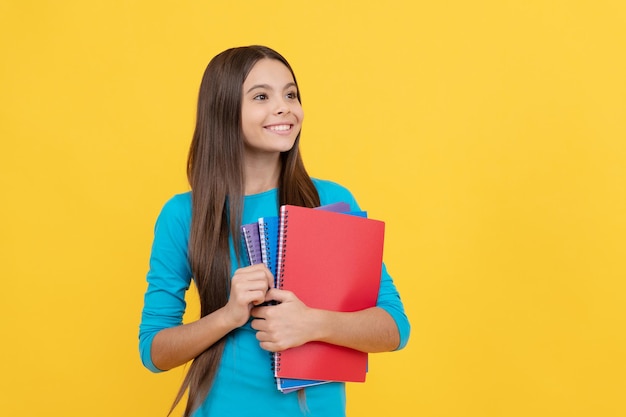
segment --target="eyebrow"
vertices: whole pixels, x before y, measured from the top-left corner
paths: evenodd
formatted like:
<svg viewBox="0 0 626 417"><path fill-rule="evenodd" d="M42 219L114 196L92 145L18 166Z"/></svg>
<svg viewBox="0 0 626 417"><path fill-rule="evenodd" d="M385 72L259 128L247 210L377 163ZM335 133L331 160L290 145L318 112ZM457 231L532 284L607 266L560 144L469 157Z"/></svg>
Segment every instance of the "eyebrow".
<svg viewBox="0 0 626 417"><path fill-rule="evenodd" d="M267 84L258 84L253 86L245 93L247 94L256 89L263 89L272 90L271 86ZM285 90L292 87L297 87L296 84L292 82L293 83L289 83L283 87L283 90Z"/></svg>

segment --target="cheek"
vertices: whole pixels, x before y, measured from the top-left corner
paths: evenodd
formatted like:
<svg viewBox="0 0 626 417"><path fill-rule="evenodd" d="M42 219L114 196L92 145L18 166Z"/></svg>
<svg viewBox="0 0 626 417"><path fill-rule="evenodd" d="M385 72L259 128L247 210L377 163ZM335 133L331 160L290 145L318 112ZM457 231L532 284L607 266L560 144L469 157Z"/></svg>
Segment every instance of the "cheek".
<svg viewBox="0 0 626 417"><path fill-rule="evenodd" d="M301 106L297 106L293 111L300 121L301 123L304 117L304 112L302 107Z"/></svg>
<svg viewBox="0 0 626 417"><path fill-rule="evenodd" d="M261 123L263 119L262 115L258 111L254 111L254 108L247 108L243 107L241 115L241 122L244 129L248 128L249 129Z"/></svg>
<svg viewBox="0 0 626 417"><path fill-rule="evenodd" d="M252 122L250 118L248 118L242 117L242 130L243 136L245 143L248 143L250 138L255 136L256 135L255 130L255 123Z"/></svg>

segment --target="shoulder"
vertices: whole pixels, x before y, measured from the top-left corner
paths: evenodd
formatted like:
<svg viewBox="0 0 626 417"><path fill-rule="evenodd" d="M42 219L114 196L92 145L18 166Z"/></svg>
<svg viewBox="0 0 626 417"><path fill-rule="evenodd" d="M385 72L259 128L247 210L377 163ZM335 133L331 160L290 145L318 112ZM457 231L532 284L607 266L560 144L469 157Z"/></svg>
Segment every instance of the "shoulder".
<svg viewBox="0 0 626 417"><path fill-rule="evenodd" d="M311 178L319 194L321 205L324 205L342 201L350 204L352 209L357 209L358 205L353 195L349 189L342 185L332 181L315 178Z"/></svg>
<svg viewBox="0 0 626 417"><path fill-rule="evenodd" d="M186 193L176 194L166 201L162 208L157 221L157 226L160 224L170 224L189 225L191 220L191 192L184 192Z"/></svg>
<svg viewBox="0 0 626 417"><path fill-rule="evenodd" d="M191 192L186 192L184 193L176 194L166 201L162 209L162 212L175 213L180 213L191 212L191 207L192 203L191 196Z"/></svg>

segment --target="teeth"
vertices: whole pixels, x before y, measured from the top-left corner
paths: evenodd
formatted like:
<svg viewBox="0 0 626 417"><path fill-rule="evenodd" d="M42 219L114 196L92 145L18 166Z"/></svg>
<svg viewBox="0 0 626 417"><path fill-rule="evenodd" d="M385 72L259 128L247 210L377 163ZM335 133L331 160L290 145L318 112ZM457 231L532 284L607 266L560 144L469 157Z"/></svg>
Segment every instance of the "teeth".
<svg viewBox="0 0 626 417"><path fill-rule="evenodd" d="M269 130L280 131L285 131L290 129L292 127L289 125L276 125L274 126L269 126L268 128Z"/></svg>

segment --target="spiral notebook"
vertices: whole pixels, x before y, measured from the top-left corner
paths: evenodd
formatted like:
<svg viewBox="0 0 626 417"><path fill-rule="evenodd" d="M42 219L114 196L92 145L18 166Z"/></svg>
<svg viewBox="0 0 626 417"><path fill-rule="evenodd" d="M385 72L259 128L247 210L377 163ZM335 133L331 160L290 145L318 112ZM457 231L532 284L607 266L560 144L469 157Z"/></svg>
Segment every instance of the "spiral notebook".
<svg viewBox="0 0 626 417"><path fill-rule="evenodd" d="M241 226L242 244L243 250L248 256L248 260L251 265L263 262L268 268L274 276L276 276L279 230L280 218L276 216L258 218L258 222L247 224ZM291 378L280 378L276 378L277 389L284 393L292 392L306 387L328 383L329 381L314 380ZM350 208L349 204L342 202L338 202L322 206L315 208L318 209L336 212L347 212ZM367 213L362 211L353 213L363 217L367 217ZM273 355L271 360L274 361Z"/></svg>
<svg viewBox="0 0 626 417"><path fill-rule="evenodd" d="M263 262L262 249L260 238L260 233L258 223L253 223L245 224L241 226L242 243L250 265L257 264Z"/></svg>
<svg viewBox="0 0 626 417"><path fill-rule="evenodd" d="M356 311L375 306L380 283L384 237L384 223L373 219L295 206L281 206L278 251L278 287L292 291L309 307L337 311ZM367 353L340 346L319 342L311 342L301 346L274 354L275 377L280 378L294 378L331 381L364 382L367 368Z"/></svg>
<svg viewBox="0 0 626 417"><path fill-rule="evenodd" d="M260 251L262 261L268 268L272 274L276 277L279 233L280 216L271 216L259 218L257 223L258 243L254 240L254 232L250 233L250 245L256 245L256 251ZM349 203L341 202L316 207L315 209L340 213L348 213L350 209ZM349 214L357 215L363 217L367 217L366 211L359 211L357 212L350 212Z"/></svg>
<svg viewBox="0 0 626 417"><path fill-rule="evenodd" d="M276 271L278 247L279 217L277 216L273 216L271 217L267 217L259 218L258 223L258 228L262 261L268 268L274 277L276 276Z"/></svg>

